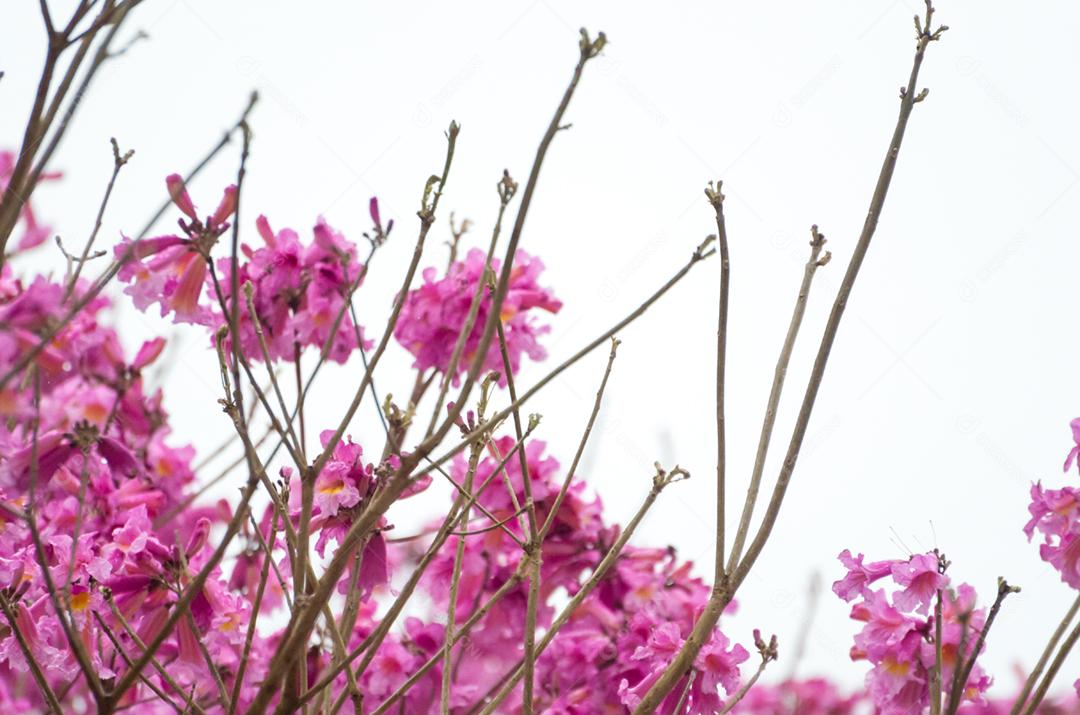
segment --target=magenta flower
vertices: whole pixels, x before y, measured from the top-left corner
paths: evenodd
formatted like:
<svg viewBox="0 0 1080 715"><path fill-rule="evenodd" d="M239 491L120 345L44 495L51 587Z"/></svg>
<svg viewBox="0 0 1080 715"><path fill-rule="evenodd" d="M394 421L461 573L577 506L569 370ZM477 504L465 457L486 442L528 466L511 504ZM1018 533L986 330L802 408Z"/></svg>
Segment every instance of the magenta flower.
<svg viewBox="0 0 1080 715"><path fill-rule="evenodd" d="M1040 557L1054 567L1061 575L1062 580L1073 588L1080 588L1080 490L1067 486L1057 489L1045 489L1041 483L1033 483L1030 491L1031 499L1028 509L1031 517L1023 529L1030 542L1037 532L1043 536L1040 546ZM1064 465L1065 471L1069 470L1080 448L1080 417L1070 423L1076 445L1071 450Z"/></svg>
<svg viewBox="0 0 1080 715"><path fill-rule="evenodd" d="M1063 471L1068 472L1074 462L1077 462L1078 471L1080 468L1080 460L1077 460L1078 455L1080 455L1080 418L1075 418L1070 423L1070 427L1072 434L1074 445L1070 450L1067 456L1063 467Z"/></svg>
<svg viewBox="0 0 1080 715"><path fill-rule="evenodd" d="M362 328L354 324L347 303L364 270L358 259L356 246L320 218L312 230L313 240L308 246L301 242L296 232L288 228L274 232L265 216L259 216L255 224L265 245L257 250L243 245L247 261L239 266L240 284L250 283L253 289L252 303L264 333L271 360L294 361L298 350L313 346L321 350L329 343L328 359L343 364L357 347L370 348L372 344L364 338ZM242 296L238 314L238 328L244 353L250 360L263 360L263 355L246 300ZM218 263L223 285L231 284L231 260L223 258ZM227 321L216 306L205 324L215 330ZM224 301L227 309L231 310L231 296L226 294Z"/></svg>
<svg viewBox="0 0 1080 715"><path fill-rule="evenodd" d="M208 308L199 303L207 279L209 254L218 239L228 228L227 220L236 209L236 189L232 186L226 188L218 207L212 215L201 222L181 177L174 173L166 179L167 188L174 205L190 219L190 223L180 220L179 224L185 236L168 235L137 241L125 239L113 249L117 259L123 262L118 278L129 285L125 292L133 297L136 307L144 311L152 304L159 302L162 316L172 313L176 323L205 323L208 319Z"/></svg>
<svg viewBox="0 0 1080 715"><path fill-rule="evenodd" d="M339 510L356 506L367 493L372 481L373 467L362 462L363 451L361 446L348 439L338 442L332 455L316 479L315 486L315 503L320 517L327 518L335 516ZM332 429L321 432L320 438L324 448L333 435Z"/></svg>
<svg viewBox="0 0 1080 715"><path fill-rule="evenodd" d="M895 582L905 588L894 595L894 603L902 610L914 610L923 614L927 613L938 592L948 585L949 579L939 572L939 559L934 553L913 555L907 562L897 562L892 565L892 575Z"/></svg>
<svg viewBox="0 0 1080 715"><path fill-rule="evenodd" d="M424 284L407 295L394 334L399 343L415 357L413 366L421 372L433 368L443 373L448 369L459 333L466 321L476 288L485 273L485 252L475 248L469 251L465 259L452 264L444 277L438 278L435 268L428 268L423 272ZM518 372L523 354L534 360L543 360L547 354L537 339L551 328L539 323L534 308L555 314L563 306L549 290L540 287L538 280L544 268L540 260L519 251L516 257L508 291L500 312L506 338L508 355L512 370ZM466 339L463 355L456 369L455 380L467 370L479 347L484 325L491 308L491 297L484 288L479 311L472 330ZM483 362L483 369L505 372L498 342L494 339ZM493 260L490 268L497 273L501 262Z"/></svg>
<svg viewBox="0 0 1080 715"><path fill-rule="evenodd" d="M845 601L849 602L860 596L865 597L870 595L869 585L882 578L891 574L895 561L879 561L867 565L863 564L864 557L861 553L856 557L852 557L851 552L846 549L837 556L844 567L848 569L847 575L842 579L835 582L832 587L834 593Z"/></svg>
<svg viewBox="0 0 1080 715"><path fill-rule="evenodd" d="M723 702L717 695L720 686L726 693L733 694L739 686L740 674L739 665L749 660L749 652L742 646L736 643L732 645L725 635L716 629L708 642L704 645L695 661L695 666L701 674L695 684L695 689L700 689L701 695L698 700L698 712L715 712ZM711 707L706 710L704 700L715 698L715 702L707 703Z"/></svg>
<svg viewBox="0 0 1080 715"><path fill-rule="evenodd" d="M851 655L852 660L869 662L871 668L866 678L868 696L882 715L922 715L929 700L930 673L936 664L938 646L934 641L939 631L934 616L926 617L930 604L935 603L938 592L942 594L941 643L943 682L951 682L957 667L978 655L973 649L985 622L985 612L975 609L976 595L970 586L962 584L953 592L947 578L939 571L939 555L931 553L913 555L909 560L892 562L889 572L894 583L902 588L890 594L883 588L864 594L852 607L851 618L863 624L861 631L855 635ZM976 662L960 696L966 701L979 703L991 680ZM844 553L840 558L849 569L862 564ZM834 589L843 598L850 593L850 589Z"/></svg>

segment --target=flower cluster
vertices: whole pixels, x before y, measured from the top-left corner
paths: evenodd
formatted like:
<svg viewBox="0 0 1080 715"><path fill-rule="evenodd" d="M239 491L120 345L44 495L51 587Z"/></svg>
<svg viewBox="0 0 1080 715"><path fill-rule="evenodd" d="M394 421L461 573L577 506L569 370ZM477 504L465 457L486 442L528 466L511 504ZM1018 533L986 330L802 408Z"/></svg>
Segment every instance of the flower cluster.
<svg viewBox="0 0 1080 715"><path fill-rule="evenodd" d="M1043 539L1040 549L1041 558L1052 565L1061 575L1061 580L1073 588L1080 588L1080 490L1066 485L1060 489L1046 489L1039 481L1031 486L1031 502L1028 508L1031 518L1023 529L1030 542L1037 531ZM1063 471L1068 472L1075 461L1080 466L1077 456L1080 451L1080 417L1070 423L1075 444L1068 454Z"/></svg>
<svg viewBox="0 0 1080 715"><path fill-rule="evenodd" d="M195 485L191 446L173 446L160 391L147 392L142 373L162 354L164 339L149 340L128 360L117 333L99 320L109 302L98 297L46 342L37 357L29 380L11 381L0 394L0 498L0 602L7 616L0 634L0 681L8 691L0 701L35 708L42 702L14 684L27 679L30 655L56 689L82 683L78 658L65 631L70 630L99 679L114 678L138 643L157 638L182 589L209 559L208 536L213 526L228 517L228 505L191 506ZM208 681L207 656L220 668L236 667L250 606L232 593L215 568L190 604L190 618L181 619L166 637L158 656L169 663L173 682L202 694ZM0 307L0 373L7 374L21 357L37 349L68 308L66 302L82 298L82 286L65 299L65 287L39 276L27 285L5 272ZM76 686L74 696L85 697L87 692ZM58 603L64 610L63 621L56 611Z"/></svg>
<svg viewBox="0 0 1080 715"><path fill-rule="evenodd" d="M941 654L941 683L952 684L955 675L959 680L970 662L970 673L958 692L963 700L980 702L991 681L978 664L971 661L979 655L974 649L985 622L985 611L975 608L976 594L971 586L962 583L953 590L945 573L947 562L936 552L917 554L908 559L865 563L862 553L855 557L847 549L838 556L848 575L833 584L833 590L840 598L853 604L850 618L864 624L855 638L851 653L852 660L866 660L872 667L867 676L867 691L881 715L916 715L923 712L929 703L932 671L936 668L939 649ZM895 588L891 594L884 588L871 588L874 584L888 578ZM938 610L941 615L940 625L936 619Z"/></svg>
<svg viewBox="0 0 1080 715"><path fill-rule="evenodd" d="M220 237L229 227L228 220L236 210L236 186L227 187L216 210L204 219L200 218L180 176L174 173L165 180L173 204L188 218L177 221L184 235L165 235L142 240L123 239L114 249L116 259L122 264L117 278L130 285L124 291L132 297L136 307L144 311L155 303L159 304L161 317L172 313L174 322L207 324L211 315L210 309L202 300L204 287L209 279L209 255Z"/></svg>
<svg viewBox="0 0 1080 715"><path fill-rule="evenodd" d="M710 595L708 585L691 575L691 563L679 561L672 549L625 548L609 575L589 594L537 660L537 682L544 684L537 707L552 713L599 713L619 702L632 707L656 678L687 636ZM468 525L477 536L453 537L435 560L422 584L440 614L447 608L457 539L463 539L464 556L459 577L455 621L463 622L517 571L524 553L518 541L528 537L527 521L519 506L527 502L519 458L512 455L515 440L507 436L493 442L489 455L476 465L474 484L486 513ZM524 447L538 525L551 520L551 528L543 544L539 625L550 626L560 591L574 596L619 535L619 528L604 522L599 497L586 498L584 483L573 478L557 511L552 515L564 483L557 460L545 454L545 443L533 440ZM493 606L488 616L470 631L469 646L454 675L454 696L472 703L494 686L506 665L508 654L521 658L528 586L523 581ZM713 713L725 701L721 691L732 694L739 684L739 665L749 657L747 651L716 630L697 658L685 713ZM455 462L451 477L464 484L469 465L463 457ZM504 703L508 711L517 711L521 701L520 688ZM427 711L417 703L414 712Z"/></svg>
<svg viewBox="0 0 1080 715"><path fill-rule="evenodd" d="M328 349L327 358L343 364L358 346L370 347L370 342L364 340L362 328L354 323L347 305L363 276L364 267L358 260L356 246L320 218L312 230L312 241L308 244L301 242L296 232L287 228L274 232L265 216L259 216L255 223L264 245L256 250L244 244L242 250L247 260L239 266L238 278L240 286L250 284L253 290L252 303L271 361L293 361L300 350L309 346ZM255 324L245 298L242 294L236 307L241 346L244 353L252 359L264 359ZM223 286L229 286L232 274L230 258L223 258L217 263ZM213 318L206 323L215 330L230 319L215 309ZM232 312L231 295L226 287L222 303L225 310Z"/></svg>
<svg viewBox="0 0 1080 715"><path fill-rule="evenodd" d="M114 250L122 265L118 278L130 284L126 290L141 311L158 302L162 316L172 313L174 321L201 324L215 331L230 321L235 311L242 352L251 361L265 358L258 334L262 331L269 360L292 361L306 347L328 348L327 358L342 364L359 345L368 346L361 327L355 324L346 307L363 276L363 266L358 260L356 246L321 219L314 225L312 242L305 245L291 228L275 232L264 215L254 222L264 245L256 250L245 244L240 247L246 260L238 265L236 283L244 289L233 305L232 258L220 258L212 272L210 255L236 209L236 187L228 187L215 213L201 220L180 176L173 174L165 181L174 204L188 219L178 221L185 236L167 235L141 240L124 240ZM249 307L245 294L249 289L253 293ZM377 205L373 201L372 215L377 217Z"/></svg>
<svg viewBox="0 0 1080 715"><path fill-rule="evenodd" d="M424 457L399 448L433 370L445 373L476 296L479 310L452 380L474 360L492 304L485 253L473 249L441 278L425 270L423 285L407 294L393 335L413 354L417 387L406 412L385 401L386 442L376 459L341 428L320 433L321 457L308 462L300 423L294 467L256 463L263 451L247 452L250 481L270 496L262 505L200 502L191 446L173 446L161 391L148 389L143 375L166 348L162 337L146 341L131 357L104 318L109 300L89 295L86 283L61 284L42 276L23 281L5 264L0 280L0 463L0 704L27 711L46 710L54 697L65 711L85 710L98 691L128 679L132 685L111 706L153 713L285 710L325 682L327 712L387 711L467 713L506 688L498 712L526 711L522 684L505 685L525 660L531 569L540 568L535 614L538 640L533 711L562 715L622 712L635 708L673 661L709 602L711 589L674 550L627 545L579 476L565 473L542 441L493 435L502 427L467 413L458 423L465 434L483 433L443 470L468 518L445 517L415 536L399 536L388 512L369 510L390 492L398 501L428 489L432 478L402 469ZM977 662L988 626L970 585L953 586L938 552L875 563L843 551L844 576L832 586L860 625L850 657L869 664L865 691L848 695L823 678L754 684L744 676L752 652L715 627L657 713L773 715L923 715L928 707L935 670L959 698L958 715L1000 715L1012 703L984 697L991 681ZM229 186L215 212L201 219L180 177L165 180L181 218L180 234L125 241L115 250L127 292L141 309L159 303L162 314L221 335L234 329L245 358L289 362L311 345L344 364L365 341L350 304L365 272L354 245L320 219L306 244L290 228L274 232L262 215L254 222L264 245L224 259L213 250L235 214L237 191ZM544 354L535 308L557 313L562 304L538 283L541 261L519 253L500 315L512 371ZM1027 535L1043 534L1042 554L1073 587L1080 586L1077 491L1033 485ZM327 564L337 562L339 579L318 584L330 598L293 671L275 670L275 657L292 635L285 624ZM392 626L386 603L415 590L418 597ZM481 361L486 370L503 373L501 346L495 343ZM778 652L755 631L752 640L764 667ZM390 231L371 200L376 248ZM1076 713L1075 705L1044 703L1036 713ZM1080 424L1076 420L1066 471L1080 452ZM149 648L155 655L136 678L130 664ZM290 685L259 701L261 687L284 679ZM603 575L596 570L618 543L622 549ZM36 218L23 212L31 245ZM76 301L86 306L69 320L64 318ZM420 568L405 586L400 575ZM233 305L232 284L243 288Z"/></svg>
<svg viewBox="0 0 1080 715"><path fill-rule="evenodd" d="M444 374L449 368L458 338L465 325L476 293L480 289L479 311L465 342L462 357L456 366L454 378L467 371L479 348L485 324L493 302L491 295L482 284L489 269L484 251L474 248L469 251L464 260L453 262L443 278L437 278L437 270L431 266L423 272L424 284L407 294L393 335L414 357L414 367L422 372L432 368ZM544 265L538 258L517 252L507 293L500 310L509 361L513 371L518 372L523 354L534 360L543 360L547 354L537 339L551 330L549 326L540 324L533 308L557 314L563 304L537 283ZM483 369L504 372L500 347L496 339L489 348L482 365ZM498 274L501 265L499 260L491 259L490 270Z"/></svg>

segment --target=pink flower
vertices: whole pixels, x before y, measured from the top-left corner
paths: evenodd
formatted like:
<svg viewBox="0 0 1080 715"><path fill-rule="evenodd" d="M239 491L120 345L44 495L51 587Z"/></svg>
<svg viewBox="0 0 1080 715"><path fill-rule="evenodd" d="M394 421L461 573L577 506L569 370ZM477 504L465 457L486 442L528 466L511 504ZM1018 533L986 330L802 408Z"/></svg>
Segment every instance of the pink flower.
<svg viewBox="0 0 1080 715"><path fill-rule="evenodd" d="M720 685L730 695L736 691L739 685L740 674L739 665L749 659L749 652L739 644L730 645L729 639L716 629L710 639L702 648L695 661L695 666L700 672L700 688L705 693L715 693Z"/></svg>
<svg viewBox="0 0 1080 715"><path fill-rule="evenodd" d="M1074 445L1069 452L1066 459L1063 467L1063 471L1068 472L1075 460L1077 463L1078 470L1080 470L1080 461L1077 460L1078 455L1080 455L1080 418L1075 418L1070 422L1070 426Z"/></svg>
<svg viewBox="0 0 1080 715"><path fill-rule="evenodd" d="M892 565L892 575L895 582L905 588L894 595L894 603L902 610L915 610L920 613L927 613L937 593L948 585L949 579L939 572L939 557L931 553L913 555L907 562L897 562Z"/></svg>
<svg viewBox="0 0 1080 715"><path fill-rule="evenodd" d="M125 292L133 297L136 307L143 311L155 302L160 304L162 317L173 312L174 322L191 323L205 323L208 319L208 308L199 303L207 279L209 255L218 238L229 227L226 222L236 206L235 187L227 187L218 208L204 223L200 221L181 177L175 173L166 178L167 189L174 204L190 219L190 223L178 222L186 237L171 235L137 241L124 239L114 250L116 256L123 264L118 274L119 279L130 284Z"/></svg>
<svg viewBox="0 0 1080 715"><path fill-rule="evenodd" d="M335 447L333 454L316 479L315 488L315 504L318 509L318 517L324 519L335 516L339 510L356 506L367 493L371 483L373 467L362 462L363 448L349 439L340 441ZM324 448L334 433L331 429L321 432L320 438Z"/></svg>
<svg viewBox="0 0 1080 715"><path fill-rule="evenodd" d="M1074 588L1080 589L1080 535L1073 533L1068 533L1054 540L1048 538L1046 543L1040 545L1040 557L1060 572L1062 581Z"/></svg>
<svg viewBox="0 0 1080 715"><path fill-rule="evenodd" d="M900 646L911 633L921 628L923 623L906 615L902 611L891 604L884 590L878 590L871 593L864 602L855 605L852 609L851 619L866 622L862 631L855 636L856 649L853 650L853 657L868 658L873 661L880 659Z"/></svg>
<svg viewBox="0 0 1080 715"><path fill-rule="evenodd" d="M1074 588L1080 588L1080 490L1067 486L1057 489L1045 489L1040 482L1031 485L1031 501L1028 508L1031 517L1023 529L1030 542L1037 532L1041 534L1040 557L1058 570L1063 581ZM1070 423L1076 444L1069 453L1064 466L1067 472L1080 450L1080 417Z"/></svg>
<svg viewBox="0 0 1080 715"><path fill-rule="evenodd" d="M114 249L118 260L125 261L118 274L119 281L130 283L124 292L132 297L137 308L145 311L151 304L160 303L162 317L173 312L175 322L197 323L201 315L198 302L207 273L206 263L185 239L175 236L163 236L136 242L125 239Z"/></svg>
<svg viewBox="0 0 1080 715"><path fill-rule="evenodd" d="M847 575L842 579L835 582L832 587L834 593L845 601L849 602L860 596L866 596L870 594L869 585L881 578L891 573L895 561L879 561L864 566L863 561L864 557L861 553L856 557L852 557L851 552L846 549L837 556L844 567L848 569Z"/></svg>
<svg viewBox="0 0 1080 715"><path fill-rule="evenodd" d="M1048 538L1062 536L1072 531L1080 519L1080 492L1071 487L1064 487L1060 490L1044 489L1040 482L1031 485L1031 502L1028 509L1032 517L1024 527L1024 531L1030 541L1036 530Z"/></svg>
<svg viewBox="0 0 1080 715"><path fill-rule="evenodd" d="M892 562L890 569L894 582L903 588L892 593L892 601L884 588L865 594L852 607L851 618L864 624L861 631L855 635L851 655L852 660L866 660L872 666L866 677L867 692L881 714L922 715L929 698L930 675L937 662L938 644L934 641L940 631L943 681L951 684L956 669L979 654L972 651L985 622L985 612L975 609L976 594L968 584L962 584L954 591L948 588L948 581L939 570L939 557L936 553L917 554L906 561ZM960 694L964 700L978 703L991 681L976 662ZM940 591L942 595L940 628L935 622L936 613L928 618L917 614L926 614ZM838 595L844 597L849 590L837 589Z"/></svg>
<svg viewBox="0 0 1080 715"><path fill-rule="evenodd" d="M250 283L253 290L252 303L263 331L270 359L290 362L296 359L297 350L313 346L321 350L329 345L328 359L343 364L357 347L370 348L371 343L364 338L363 329L354 324L347 304L365 268L358 260L356 246L320 218L312 230L312 241L308 246L301 242L296 232L287 228L275 233L265 216L259 216L255 224L265 245L258 249L242 246L248 261L240 265L238 278L241 285ZM251 360L263 360L263 354L245 297L241 296L238 314L238 329L244 354ZM227 323L227 319L216 305L204 323L214 330ZM231 284L232 260L223 258L218 264L223 286ZM231 310L231 295L224 295L226 310Z"/></svg>
<svg viewBox="0 0 1080 715"><path fill-rule="evenodd" d="M474 248L469 251L464 261L458 261L451 265L445 277L438 278L434 267L423 271L424 284L407 295L393 335L414 357L413 366L421 372L431 368L444 372L448 369L458 336L466 321L477 286L484 276L486 253ZM508 290L499 316L503 324L511 368L516 374L523 354L534 360L543 360L547 354L537 339L551 328L538 322L534 308L556 314L562 305L549 290L540 287L538 281L544 267L540 260L521 252L516 256ZM473 327L466 339L462 357L455 370L455 379L467 370L478 349L492 301L486 288L482 290L479 312ZM494 339L483 362L484 370L505 371L499 345ZM497 273L501 262L493 260L490 268Z"/></svg>

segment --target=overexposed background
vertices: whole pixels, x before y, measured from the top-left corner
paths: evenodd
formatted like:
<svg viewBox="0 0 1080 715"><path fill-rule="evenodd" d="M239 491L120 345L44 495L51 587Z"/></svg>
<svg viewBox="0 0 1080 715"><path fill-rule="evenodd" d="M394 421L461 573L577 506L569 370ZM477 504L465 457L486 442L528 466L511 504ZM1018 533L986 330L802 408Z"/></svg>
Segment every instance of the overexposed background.
<svg viewBox="0 0 1080 715"><path fill-rule="evenodd" d="M55 161L67 178L38 192L39 211L72 246L87 236L112 165L109 136L137 153L121 175L102 236L103 247L139 228L164 197L164 175L189 169L236 119L251 88L261 91L244 198L248 242L255 212L266 212L275 226L310 227L319 214L357 240L368 227L367 201L374 194L397 227L357 300L363 321L377 334L413 244L421 186L443 164L445 125L461 122L458 152L424 265L444 265L449 211L475 221L472 242L485 242L497 205L494 187L504 167L524 184L535 149L577 59L577 27L607 31L611 44L588 69L545 167L521 245L549 265L544 279L567 304L546 341L552 366L632 309L673 273L715 224L701 190L709 179L724 179L732 261L728 417L729 493L742 498L774 365L800 278L812 222L826 234L835 259L816 279L766 478L771 489L830 302L855 242L892 128L913 50L915 0L637 4L616 2L324 3L147 0L128 24L151 35L103 70ZM799 674L828 674L855 686L865 669L846 660L855 626L827 586L841 574L835 555L845 547L879 560L939 546L953 561L952 573L991 600L999 574L1025 589L1008 602L991 636L985 663L1008 692L1015 662L1032 663L1073 596L1022 535L1030 481L1060 482L1070 418L1080 413L1075 314L1080 155L1077 131L1080 9L1071 3L941 2L938 17L953 28L929 52L922 76L931 96L915 110L886 209L843 325L780 522L724 630L746 643L754 626L778 635L789 656L808 612L808 586L816 572L824 584ZM670 544L711 572L715 315L719 262L702 264L658 306L627 330L582 474L606 502L608 519L628 520L647 490L654 460L684 465L695 478L666 492L636 536L638 545ZM154 331L173 334L166 385L176 436L208 452L231 430L215 403L219 388L205 336L130 310L117 311L132 345ZM36 2L5 3L0 29L0 143L13 147L20 137L45 46ZM540 434L565 465L570 461L601 374L607 350L600 350L564 376L529 408L545 415ZM325 372L312 423L335 426L361 374L355 364ZM191 189L202 209L212 208L236 172L236 144ZM379 390L404 397L411 385L407 355L396 345L378 375ZM376 454L382 443L373 408L366 404L351 431ZM421 520L424 502L410 502L393 516L403 529ZM63 266L51 243L21 266ZM529 385L547 366L530 364L518 381ZM1079 657L1058 685L1072 682Z"/></svg>

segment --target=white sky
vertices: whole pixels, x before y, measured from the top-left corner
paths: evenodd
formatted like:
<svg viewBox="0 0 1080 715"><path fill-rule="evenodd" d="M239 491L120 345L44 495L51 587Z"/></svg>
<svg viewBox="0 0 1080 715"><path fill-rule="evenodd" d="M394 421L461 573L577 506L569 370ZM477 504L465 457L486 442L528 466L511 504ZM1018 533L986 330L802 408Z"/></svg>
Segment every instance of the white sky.
<svg viewBox="0 0 1080 715"><path fill-rule="evenodd" d="M243 202L247 218L264 211L275 225L307 229L319 214L356 239L368 228L367 199L375 193L398 227L358 298L363 321L377 334L412 246L422 182L442 166L445 126L455 118L463 127L442 213L424 265L443 265L448 211L475 221L474 241L485 240L497 206L494 186L505 166L521 181L575 61L578 26L607 31L611 43L587 73L549 157L521 245L549 265L545 280L567 304L547 342L554 364L628 312L672 274L714 225L701 189L709 179L724 178L732 261L728 418L730 493L744 490L776 356L790 314L812 222L827 235L835 261L818 274L766 478L774 479L828 307L861 225L911 64L915 0L808 3L693 2L673 4L561 1L481 3L321 3L148 0L129 25L152 35L102 72L56 160L68 179L39 191L40 212L72 246L86 237L111 167L110 135L137 154L121 176L103 233L103 245L137 229L163 198L163 176L188 169L233 121L254 86L264 96L251 120L255 137ZM1076 131L1079 10L1074 3L940 2L938 17L953 28L930 51L922 74L931 96L915 110L885 212L846 316L779 525L740 597L742 611L724 629L746 643L753 627L776 633L791 654L813 572L826 581L800 674L825 673L857 685L865 666L846 661L855 625L826 585L840 575L835 556L843 547L888 559L938 546L953 560L953 578L969 581L990 601L999 574L1024 587L998 618L984 662L1011 691L1013 662L1032 663L1073 596L1022 535L1030 480L1063 481L1059 468L1070 443L1067 421L1080 412L1075 282L1080 136ZM683 464L696 477L667 491L635 537L641 545L672 544L711 571L715 308L719 262L704 263L659 306L627 331L583 475L605 500L609 519L627 520L647 490L653 460ZM216 405L217 381L203 335L185 331L174 344L167 389L177 435L207 451L230 430ZM0 144L16 144L36 80L44 43L36 2L8 3L0 27ZM570 461L602 370L606 351L598 351L530 406L545 417L541 433L565 465ZM326 376L309 421L333 427L360 377L355 364ZM191 190L196 202L209 209L235 171L236 153L226 155ZM379 375L379 389L404 396L411 384L405 354L397 347ZM128 309L122 326L132 343L170 326ZM373 453L382 447L373 407L367 404L352 432ZM394 514L402 529L420 519L418 502ZM24 265L62 265L52 246ZM1079 659L1075 657L1058 684L1072 683ZM543 366L525 370L522 386L543 374Z"/></svg>

